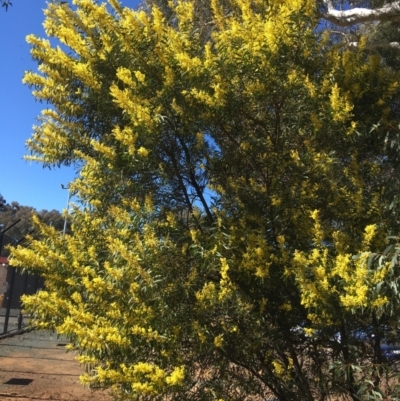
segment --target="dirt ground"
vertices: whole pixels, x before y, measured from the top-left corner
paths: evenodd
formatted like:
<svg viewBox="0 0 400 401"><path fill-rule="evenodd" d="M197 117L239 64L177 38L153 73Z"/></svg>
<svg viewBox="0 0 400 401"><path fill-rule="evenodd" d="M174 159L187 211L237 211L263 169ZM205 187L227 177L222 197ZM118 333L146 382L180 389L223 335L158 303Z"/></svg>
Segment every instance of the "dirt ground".
<svg viewBox="0 0 400 401"><path fill-rule="evenodd" d="M82 368L74 358L74 353L66 353L64 345L67 341L48 331L33 331L0 340L0 401L35 401L49 400L56 401L111 401L112 399L109 395L103 392L93 392L79 384L79 377L82 372Z"/></svg>

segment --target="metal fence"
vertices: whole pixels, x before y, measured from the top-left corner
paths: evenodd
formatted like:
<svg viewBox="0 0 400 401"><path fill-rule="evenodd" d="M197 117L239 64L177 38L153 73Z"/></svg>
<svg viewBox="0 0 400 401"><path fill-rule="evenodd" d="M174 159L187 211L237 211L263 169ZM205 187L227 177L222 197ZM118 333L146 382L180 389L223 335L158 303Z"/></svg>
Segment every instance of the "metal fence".
<svg viewBox="0 0 400 401"><path fill-rule="evenodd" d="M0 335L8 333L16 330L20 330L29 324L29 317L23 313L21 302L21 296L24 294L30 295L35 293L43 287L43 281L39 276L22 273L21 270L12 267L2 263L3 272L0 272L5 278L2 283L3 291L0 295Z"/></svg>

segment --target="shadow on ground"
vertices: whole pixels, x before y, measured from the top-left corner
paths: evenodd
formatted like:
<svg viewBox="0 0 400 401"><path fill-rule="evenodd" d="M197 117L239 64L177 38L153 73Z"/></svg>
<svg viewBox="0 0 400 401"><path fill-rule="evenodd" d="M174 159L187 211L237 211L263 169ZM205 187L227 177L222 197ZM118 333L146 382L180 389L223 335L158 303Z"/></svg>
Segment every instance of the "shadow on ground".
<svg viewBox="0 0 400 401"><path fill-rule="evenodd" d="M61 401L111 401L112 399L109 395L103 392L93 392L79 384L79 376L83 373L83 369L75 359L73 353L66 353L65 347L66 341L55 334L48 331L30 331L0 340L0 401L40 401L44 400Z"/></svg>

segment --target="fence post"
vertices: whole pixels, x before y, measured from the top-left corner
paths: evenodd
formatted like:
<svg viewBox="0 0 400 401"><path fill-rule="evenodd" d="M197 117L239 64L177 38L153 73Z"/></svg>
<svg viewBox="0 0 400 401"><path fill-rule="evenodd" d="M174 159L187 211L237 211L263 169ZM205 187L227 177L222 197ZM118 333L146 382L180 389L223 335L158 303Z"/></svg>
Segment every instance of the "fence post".
<svg viewBox="0 0 400 401"><path fill-rule="evenodd" d="M7 301L7 305L5 319L4 323L3 334L6 334L8 329L9 316L10 314L12 298L14 286L15 277L16 269L12 267L11 268L11 272L10 287L8 293Z"/></svg>

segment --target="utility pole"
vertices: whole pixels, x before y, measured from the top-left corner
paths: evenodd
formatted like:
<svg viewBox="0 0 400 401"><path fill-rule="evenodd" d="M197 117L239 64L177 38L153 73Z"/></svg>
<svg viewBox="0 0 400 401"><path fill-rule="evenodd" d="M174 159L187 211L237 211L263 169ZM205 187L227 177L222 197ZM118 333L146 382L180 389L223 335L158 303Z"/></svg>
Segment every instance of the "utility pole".
<svg viewBox="0 0 400 401"><path fill-rule="evenodd" d="M63 237L65 237L67 225L67 219L69 211L69 207L71 195L70 186L64 186L62 183L61 185L62 189L66 189L68 191L67 204L66 213L64 221L63 233Z"/></svg>

